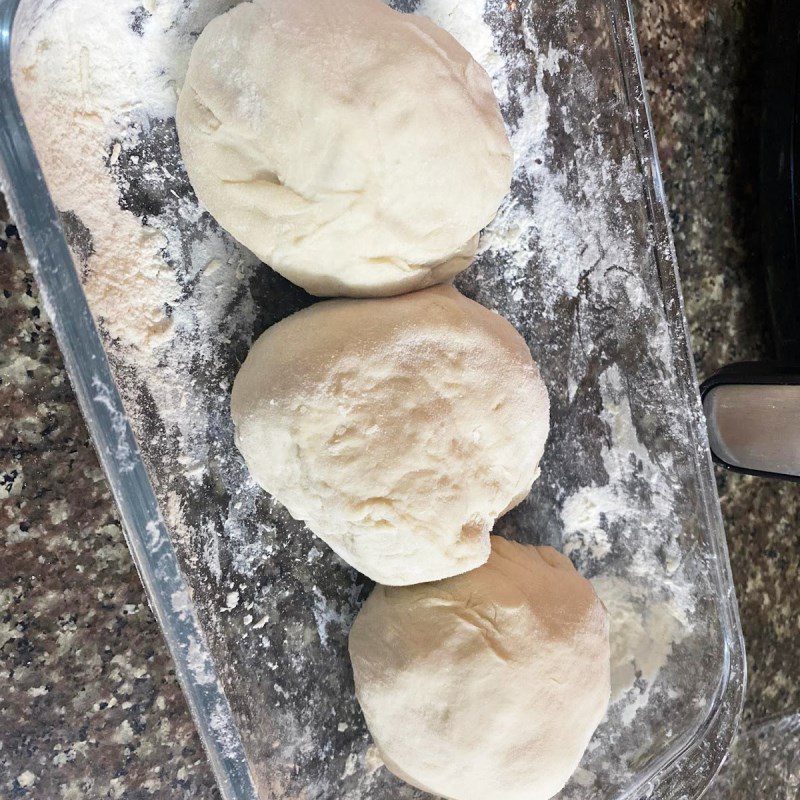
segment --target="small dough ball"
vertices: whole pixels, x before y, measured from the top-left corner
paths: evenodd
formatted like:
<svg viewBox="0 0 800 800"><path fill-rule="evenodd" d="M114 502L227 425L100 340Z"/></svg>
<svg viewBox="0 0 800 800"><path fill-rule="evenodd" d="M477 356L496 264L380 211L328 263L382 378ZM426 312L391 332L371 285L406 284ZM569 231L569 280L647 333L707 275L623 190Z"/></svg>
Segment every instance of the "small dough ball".
<svg viewBox="0 0 800 800"><path fill-rule="evenodd" d="M452 800L547 800L563 787L576 767L607 707L610 691L609 631L606 612L590 583L578 574L568 558L549 547L532 547L492 536L492 553L487 563L474 571L438 582L408 587L375 587L352 626L349 643L357 696L376 744L389 770L415 787Z"/></svg>
<svg viewBox="0 0 800 800"><path fill-rule="evenodd" d="M324 301L271 326L256 342L235 380L231 403L237 443L256 481L354 567L382 584L406 584L439 579L477 567L489 558L489 535L496 518L525 498L537 474L549 426L549 403L546 389L524 340L505 319L461 295L453 286L437 286L412 294L386 299Z"/></svg>
<svg viewBox="0 0 800 800"><path fill-rule="evenodd" d="M479 231L492 219L510 184L513 155L488 75L452 37L424 17L396 12L378 0L258 0L236 6L207 25L194 46L176 114L180 145L191 183L201 201L225 229L283 275L315 295L382 296L395 294L443 282L467 266L474 256Z"/></svg>

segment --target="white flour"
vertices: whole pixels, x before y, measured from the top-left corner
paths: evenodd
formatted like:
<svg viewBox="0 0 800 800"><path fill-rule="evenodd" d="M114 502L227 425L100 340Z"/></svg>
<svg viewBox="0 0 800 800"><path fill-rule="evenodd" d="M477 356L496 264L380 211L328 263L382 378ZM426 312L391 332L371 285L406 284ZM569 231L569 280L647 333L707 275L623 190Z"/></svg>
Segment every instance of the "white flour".
<svg viewBox="0 0 800 800"><path fill-rule="evenodd" d="M612 365L601 377L605 400L601 417L609 426L610 440L602 449L603 464L609 479L607 484L586 486L571 494L564 501L561 518L563 526L565 552L584 561L589 558L603 564L611 554L615 528L638 541L652 543L664 538L663 520L677 502L663 466L656 465L638 439L629 404L618 368ZM668 553L666 573L660 564L652 547L640 547L623 575L605 575L600 567L600 577L594 579L595 588L608 609L611 622L612 659L612 703L625 698L627 704L622 712L623 723L630 724L636 711L646 705L652 684L676 644L682 640L691 624L690 613L694 605L689 586L673 574L679 556L674 549L674 564ZM645 479L651 491L652 507L644 509L636 494L634 477ZM657 574L663 582L664 600L656 600L643 588Z"/></svg>
<svg viewBox="0 0 800 800"><path fill-rule="evenodd" d="M646 706L654 680L669 656L674 644L681 641L689 624L686 612L674 598L654 604L645 590L624 579L611 576L600 576L592 582L608 611L611 628L612 661L611 666L612 702L616 703L630 694L636 696L624 706L621 717L623 724L630 725L639 709ZM640 688L635 688L637 681L641 682Z"/></svg>
<svg viewBox="0 0 800 800"><path fill-rule="evenodd" d="M138 116L145 124L150 115L166 115L175 102L175 81L153 71L154 53L147 48L135 47L129 20L134 4L124 14L106 14L99 3L63 3L44 16L36 37L23 40L16 53L15 74L22 110L33 137L55 203L62 212L74 212L91 232L92 250L85 263L85 286L93 301L93 310L113 336L144 351L168 340L170 323L165 309L178 290L161 256L167 240L154 226L143 226L140 219L120 209L120 193L108 169L123 147L129 146L135 131L130 122ZM115 46L97 47L101 41Z"/></svg>
<svg viewBox="0 0 800 800"><path fill-rule="evenodd" d="M121 206L129 188L121 176L137 173L156 198L169 193L160 159L133 162L152 125L171 118L195 33L233 0L59 0L40 3L25 0L15 41L14 76L20 103L57 208L74 215L88 231L88 240L73 243L90 304L115 356L145 384L155 408L125 398L138 434L148 414L156 414L167 436L176 438L182 477L196 487L212 479L210 443L221 418L227 425L227 378L212 387L196 385L195 371L215 364L231 343L252 335L256 310L249 292L240 290L259 266L253 256L215 229L195 203L176 196L167 207L139 216ZM533 251L538 256L541 325L563 313L564 303L573 301L576 315L594 305L618 302L612 291L621 285L633 314L652 305L628 231L617 226L603 213L593 213L614 193L633 203L640 196L640 173L630 154L615 162L599 140L573 154L571 174L555 166L549 119L564 109L553 106L547 88L574 55L524 30L524 50L503 53L486 18L507 10L498 0L422 0L418 9L451 32L489 72L504 111L515 154L515 179L531 189L511 194L482 238L482 253L500 264L502 286L519 308L515 325L522 321L532 298L528 265ZM602 576L595 583L611 614L615 704L622 728L608 739L615 742L650 701L661 670L692 629L693 596L679 570L682 555L665 523L678 499L668 478L673 468L668 455L653 456L640 441L624 377L615 364L604 364L597 378L605 440L599 456L607 479L558 490L555 510L565 549L581 568ZM210 519L198 530L187 522L190 510L179 492L169 488L163 514L189 562L219 585L219 612L245 615L267 653L269 624L279 613L240 601L239 591L221 586L225 569L246 580L270 557L277 532L273 521L255 517L259 492L248 482L222 512L222 522ZM318 641L329 653L333 634L345 630L353 609L337 607L314 585L311 612ZM574 339L558 356L569 364L564 387L569 404L581 396L583 371L591 360L593 343L582 338L579 325ZM669 333L660 321L649 346L667 374L671 371ZM284 742L293 759L312 734L297 730L297 743ZM190 653L197 681L205 680L203 653ZM585 204L579 206L568 196L578 174ZM519 75L532 58L535 68L522 94ZM614 253L614 281L608 279L607 253ZM377 772L365 749L358 762ZM578 783L590 784L594 773L583 771ZM357 768L349 755L344 768L350 776ZM641 503L642 485L648 486L649 506ZM231 564L220 561L223 542ZM175 610L187 599L174 597Z"/></svg>
<svg viewBox="0 0 800 800"><path fill-rule="evenodd" d="M15 36L14 77L21 107L56 206L63 213L73 213L88 230L92 245L88 253L77 253L92 311L103 330L141 371L158 371L158 380L147 381L162 420L179 428L185 440L187 457L201 464L204 453L192 444L203 439L202 420L192 416L193 397L186 387L186 351L170 348L182 334L209 345L198 350L209 359L226 334L225 322L212 312L222 310L236 283L234 277L259 263L248 251L235 250L215 233L199 230L188 254L170 213L149 216L146 221L121 207L122 191L113 171L121 156L135 148L154 120L172 118L193 40L185 31L202 26L232 4L227 0L203 0L187 9L181 0L153 0L144 7L133 0L110 4L100 0L23 4L15 31L24 30L39 7L49 7L36 23L35 36ZM177 277L190 278L201 276L195 302L181 302ZM161 167L154 160L141 165L144 178L158 188ZM202 210L192 203L182 202L178 211L187 223L198 222ZM249 310L244 306L235 324L247 323ZM185 274L178 277L169 263L179 263Z"/></svg>

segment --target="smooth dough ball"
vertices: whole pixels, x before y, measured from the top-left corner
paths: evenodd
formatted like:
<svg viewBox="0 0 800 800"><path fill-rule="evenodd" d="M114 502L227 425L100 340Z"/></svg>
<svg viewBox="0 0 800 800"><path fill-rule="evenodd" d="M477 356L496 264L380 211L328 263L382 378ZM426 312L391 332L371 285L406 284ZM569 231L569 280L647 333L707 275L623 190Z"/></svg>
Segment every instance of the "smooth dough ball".
<svg viewBox="0 0 800 800"><path fill-rule="evenodd" d="M461 295L453 286L437 286L412 294L383 299L323 301L270 327L256 342L236 378L231 401L237 443L255 480L349 563L376 581L394 585L439 579L477 567L489 558L489 535L496 518L525 498L537 474L549 426L549 403L546 389L524 340L505 319Z"/></svg>
<svg viewBox="0 0 800 800"><path fill-rule="evenodd" d="M610 695L610 656L607 614L590 583L577 573L568 558L549 547L531 547L492 537L492 553L487 563L474 571L438 582L406 587L376 587L362 608L351 629L349 644L357 696L370 730L388 769L415 787L454 800L545 800L560 791L576 768L592 734L604 715Z"/></svg>
<svg viewBox="0 0 800 800"><path fill-rule="evenodd" d="M201 201L224 228L280 273L315 295L386 296L440 283L467 266L474 256L479 231L492 219L511 182L512 152L488 75L453 38L424 17L396 12L378 0L259 0L238 5L206 26L193 49L177 112L180 147L192 185Z"/></svg>

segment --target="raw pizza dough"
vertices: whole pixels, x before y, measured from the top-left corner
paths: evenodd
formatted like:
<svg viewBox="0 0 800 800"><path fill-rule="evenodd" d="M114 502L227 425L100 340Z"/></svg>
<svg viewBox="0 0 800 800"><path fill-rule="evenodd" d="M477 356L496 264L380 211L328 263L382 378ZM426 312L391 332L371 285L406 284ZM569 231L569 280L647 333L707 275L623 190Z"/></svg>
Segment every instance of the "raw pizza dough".
<svg viewBox="0 0 800 800"><path fill-rule="evenodd" d="M537 474L549 426L549 402L546 389L524 340L505 319L461 295L453 286L438 286L400 297L366 300L332 300L316 304L271 327L257 340L235 380L231 402L237 443L255 480L353 566L381 584L407 584L438 579L478 567L489 557L489 535L496 518L525 498Z"/></svg>
<svg viewBox="0 0 800 800"><path fill-rule="evenodd" d="M195 44L176 112L180 146L188 173L199 199L226 230L273 268L315 295L387 296L443 282L467 266L474 256L479 231L492 219L511 182L512 153L489 76L453 38L424 17L396 12L378 0L258 0L241 4L209 23Z"/></svg>
<svg viewBox="0 0 800 800"><path fill-rule="evenodd" d="M353 623L349 643L357 696L373 737L388 768L410 784L438 796L459 800L547 800L560 790L576 768L592 734L604 716L610 693L609 631L606 612L590 583L577 573L568 558L549 547L531 547L492 537L492 553L487 563L474 571L438 582L406 587L376 587Z"/></svg>

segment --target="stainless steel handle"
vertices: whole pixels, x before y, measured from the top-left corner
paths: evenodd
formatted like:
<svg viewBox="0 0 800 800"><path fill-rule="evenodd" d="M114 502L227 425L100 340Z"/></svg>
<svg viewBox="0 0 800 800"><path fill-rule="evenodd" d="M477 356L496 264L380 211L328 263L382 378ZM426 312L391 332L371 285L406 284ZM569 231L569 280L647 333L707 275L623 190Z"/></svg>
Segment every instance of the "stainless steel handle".
<svg viewBox="0 0 800 800"><path fill-rule="evenodd" d="M757 475L800 481L800 366L762 362L747 362L728 366L704 382L701 387L702 402L707 422L710 448L715 461L732 470Z"/></svg>

